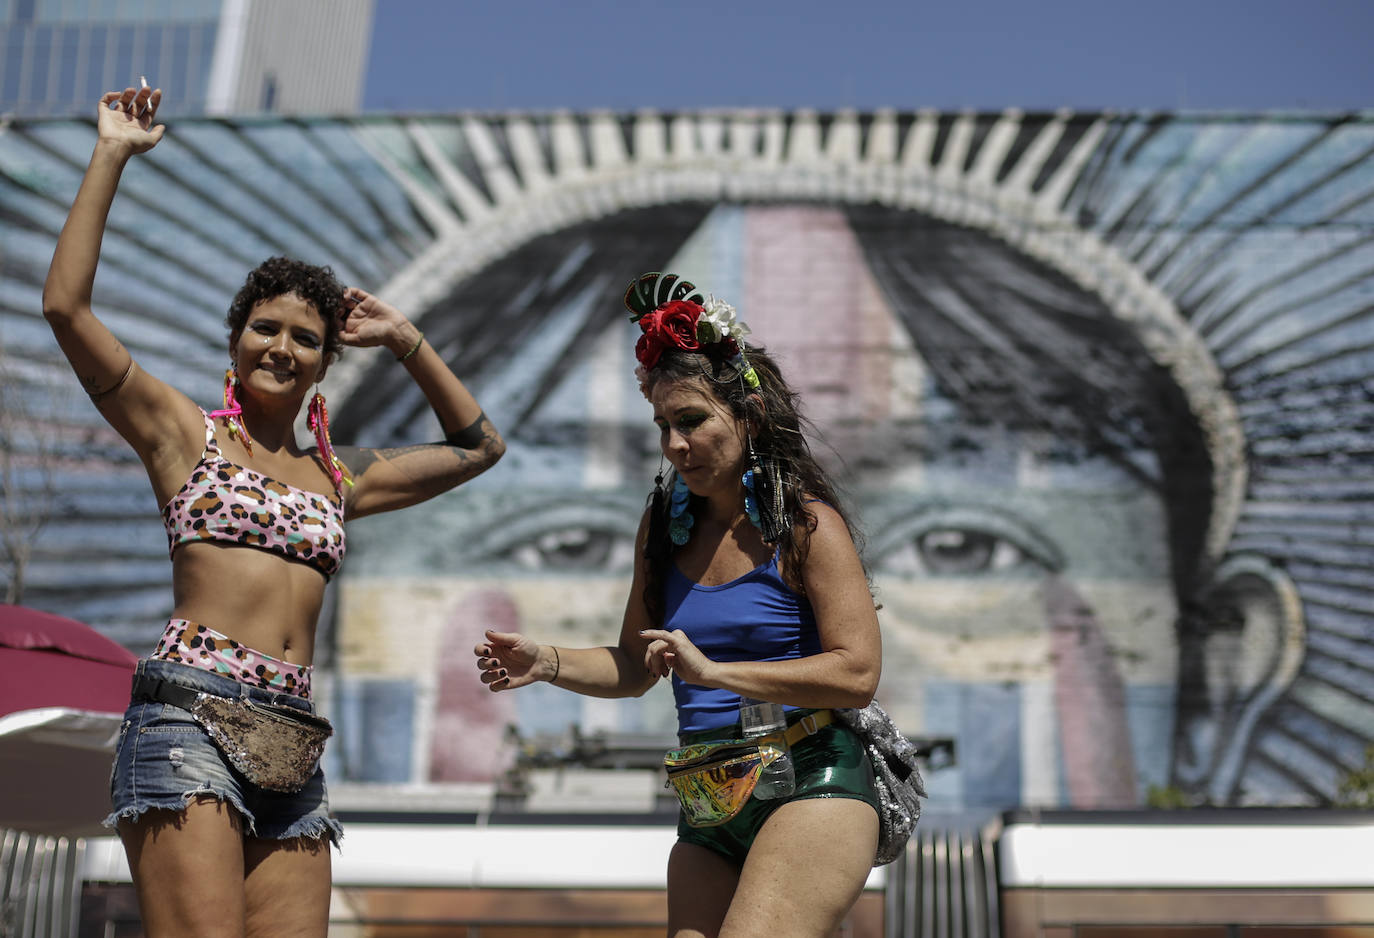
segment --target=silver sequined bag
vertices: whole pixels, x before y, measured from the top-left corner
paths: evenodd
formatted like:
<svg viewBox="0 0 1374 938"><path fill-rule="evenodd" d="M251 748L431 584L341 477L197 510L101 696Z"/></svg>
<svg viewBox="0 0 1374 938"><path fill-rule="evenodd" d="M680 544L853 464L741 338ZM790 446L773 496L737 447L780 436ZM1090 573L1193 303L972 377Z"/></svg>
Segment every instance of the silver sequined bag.
<svg viewBox="0 0 1374 938"><path fill-rule="evenodd" d="M921 815L920 799L927 796L916 760L917 751L911 741L898 731L890 718L875 701L862 709L837 709L833 711L840 722L850 728L861 740L873 766L876 790L879 798L880 834L874 866L888 864L900 856Z"/></svg>
<svg viewBox="0 0 1374 938"><path fill-rule="evenodd" d="M234 766L255 785L271 791L293 793L302 789L314 774L327 740L332 734L332 726L325 718L291 707L269 705L242 698L229 698L200 693L188 710Z"/></svg>

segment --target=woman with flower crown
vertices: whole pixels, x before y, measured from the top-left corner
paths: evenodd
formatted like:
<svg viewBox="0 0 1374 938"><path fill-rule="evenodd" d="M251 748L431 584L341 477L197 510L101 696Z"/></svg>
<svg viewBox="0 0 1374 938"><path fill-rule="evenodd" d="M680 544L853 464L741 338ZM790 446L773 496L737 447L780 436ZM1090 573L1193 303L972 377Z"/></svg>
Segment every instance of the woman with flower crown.
<svg viewBox="0 0 1374 938"><path fill-rule="evenodd" d="M148 936L325 935L331 887L329 847L342 833L330 814L318 757L331 728L314 713L310 680L316 626L327 583L343 561L345 520L416 504L472 478L496 462L505 446L473 398L415 326L393 307L357 287L342 288L328 269L273 257L251 272L228 313L230 363L222 408L208 414L179 391L139 369L127 349L91 311L93 286L106 220L126 161L160 142L165 128L154 123L162 92L144 87L102 96L94 152L55 249L43 294L44 312L63 350L100 412L136 451L146 469L170 539L174 609L156 650L138 666L112 775L113 812L107 821L121 835L139 898L144 930ZM387 347L413 376L448 435L443 442L392 450L331 447L324 399L316 390L307 414L318 446L304 450L296 442L297 416L341 346Z"/></svg>
<svg viewBox="0 0 1374 938"><path fill-rule="evenodd" d="M747 331L732 308L672 274L653 273L632 282L625 302L643 333L636 347L642 392L652 405L663 455L674 471L670 487L660 476L636 537L636 566L617 645L576 649L537 644L520 634L489 631L475 649L482 680L495 692L547 681L574 692L601 697L640 696L664 676L671 676L683 749L668 755L684 808L667 870L670 936L832 935L858 897L873 861L880 828L871 767L856 735L833 719L829 708L865 708L878 685L882 656L875 608L850 524L826 474L810 452L795 395L763 348L745 346ZM730 746L742 736L741 711L760 700L784 706L795 779L791 796L760 798L762 773L771 769L774 749Z"/></svg>

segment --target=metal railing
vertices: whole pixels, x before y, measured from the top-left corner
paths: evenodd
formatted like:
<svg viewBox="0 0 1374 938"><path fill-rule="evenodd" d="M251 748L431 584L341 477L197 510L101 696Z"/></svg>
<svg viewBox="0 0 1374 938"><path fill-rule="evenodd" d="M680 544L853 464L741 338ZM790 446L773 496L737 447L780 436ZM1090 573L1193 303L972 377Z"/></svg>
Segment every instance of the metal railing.
<svg viewBox="0 0 1374 938"><path fill-rule="evenodd" d="M888 867L885 894L885 938L998 938L1000 932L999 898L995 852L996 833L991 827L980 830L917 830L902 855Z"/></svg>
<svg viewBox="0 0 1374 938"><path fill-rule="evenodd" d="M11 829L0 829L0 938L75 938L78 932L81 887L80 866L85 847L84 839L32 834Z"/></svg>

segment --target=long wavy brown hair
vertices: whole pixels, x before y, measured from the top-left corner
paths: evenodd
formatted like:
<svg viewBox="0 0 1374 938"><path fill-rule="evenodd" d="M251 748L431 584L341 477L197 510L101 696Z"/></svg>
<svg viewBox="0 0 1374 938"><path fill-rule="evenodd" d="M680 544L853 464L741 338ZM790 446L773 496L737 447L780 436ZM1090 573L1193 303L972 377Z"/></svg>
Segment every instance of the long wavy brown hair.
<svg viewBox="0 0 1374 938"><path fill-rule="evenodd" d="M750 389L725 353L724 343L715 343L693 353L669 348L647 374L643 388L646 395L659 383L690 380L725 404L737 419L748 421L753 449L764 463L773 462L779 469L785 518L780 539L776 542L783 581L801 597L807 594L800 575L809 554L810 535L818 523L807 503L820 500L835 510L844 521L857 548L862 540L828 474L815 458L807 438L813 429L801 411L798 394L787 384L773 358L760 346L749 346L746 355L759 380L759 387ZM644 554L647 565L643 599L653 621L663 622L663 583L675 546L668 535L670 478L657 484L650 499L648 528ZM696 505L700 497L692 495L689 505Z"/></svg>

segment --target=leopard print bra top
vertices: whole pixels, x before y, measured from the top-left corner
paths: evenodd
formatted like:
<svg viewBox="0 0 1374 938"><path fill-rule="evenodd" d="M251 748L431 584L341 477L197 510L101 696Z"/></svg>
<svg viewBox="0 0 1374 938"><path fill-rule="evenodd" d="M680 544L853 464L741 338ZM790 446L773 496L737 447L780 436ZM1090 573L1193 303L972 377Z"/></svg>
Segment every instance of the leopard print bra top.
<svg viewBox="0 0 1374 938"><path fill-rule="evenodd" d="M341 502L275 480L225 459L215 441L213 420L202 410L206 425L206 442L203 456L180 491L161 510L172 554L179 545L197 541L213 541L259 548L313 566L328 578L340 569L345 551L344 514Z"/></svg>

